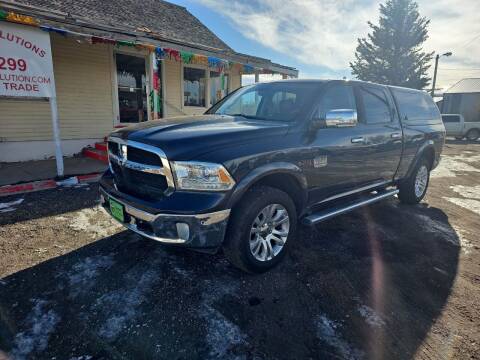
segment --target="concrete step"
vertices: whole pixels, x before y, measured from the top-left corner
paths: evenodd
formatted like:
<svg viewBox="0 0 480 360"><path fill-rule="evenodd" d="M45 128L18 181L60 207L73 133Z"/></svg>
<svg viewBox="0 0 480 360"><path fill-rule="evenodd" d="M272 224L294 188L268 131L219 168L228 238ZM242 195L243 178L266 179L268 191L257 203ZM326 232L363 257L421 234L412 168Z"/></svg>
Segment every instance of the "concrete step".
<svg viewBox="0 0 480 360"><path fill-rule="evenodd" d="M102 151L94 148L88 147L83 149L82 154L86 157L87 157L101 161L105 163L108 163L108 156L106 151Z"/></svg>
<svg viewBox="0 0 480 360"><path fill-rule="evenodd" d="M107 152L107 143L105 142L98 142L96 143L95 144L95 149L105 152Z"/></svg>

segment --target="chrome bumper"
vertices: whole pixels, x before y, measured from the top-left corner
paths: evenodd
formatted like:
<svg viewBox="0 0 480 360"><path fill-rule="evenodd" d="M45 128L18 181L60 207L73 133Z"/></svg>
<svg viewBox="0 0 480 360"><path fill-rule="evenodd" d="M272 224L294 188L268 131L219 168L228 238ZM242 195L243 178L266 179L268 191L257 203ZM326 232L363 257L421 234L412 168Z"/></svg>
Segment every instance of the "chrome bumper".
<svg viewBox="0 0 480 360"><path fill-rule="evenodd" d="M230 209L220 211L211 213L190 215L162 214L152 214L136 208L109 194L101 188L100 200L104 209L111 215L107 198L111 198L124 206L126 222L120 222L122 225L138 234L161 243L183 245L194 248L214 248L220 246L224 238L230 213Z"/></svg>

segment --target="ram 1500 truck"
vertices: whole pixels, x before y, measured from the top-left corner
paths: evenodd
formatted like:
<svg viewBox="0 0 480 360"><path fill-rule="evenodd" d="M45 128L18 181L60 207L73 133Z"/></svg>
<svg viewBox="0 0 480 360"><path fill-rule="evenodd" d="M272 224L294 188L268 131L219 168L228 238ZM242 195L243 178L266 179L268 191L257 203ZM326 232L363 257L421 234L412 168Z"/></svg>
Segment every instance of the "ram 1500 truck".
<svg viewBox="0 0 480 360"><path fill-rule="evenodd" d="M101 201L106 210L128 229L159 242L210 252L221 249L233 264L248 272L262 272L277 264L295 242L294 236L298 220L309 227L332 217L395 195L404 203L414 204L421 201L427 190L430 171L437 166L444 142L445 132L440 113L431 97L423 91L356 81L286 80L243 87L225 97L202 115L147 122L116 131L108 137L109 168L100 181Z"/></svg>

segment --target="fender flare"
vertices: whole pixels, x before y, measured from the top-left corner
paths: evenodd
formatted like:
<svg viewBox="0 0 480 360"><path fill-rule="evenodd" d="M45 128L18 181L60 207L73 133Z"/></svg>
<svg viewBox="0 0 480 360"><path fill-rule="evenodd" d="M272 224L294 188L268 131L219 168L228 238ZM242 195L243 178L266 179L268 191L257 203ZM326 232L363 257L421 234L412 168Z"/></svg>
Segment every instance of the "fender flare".
<svg viewBox="0 0 480 360"><path fill-rule="evenodd" d="M421 145L416 154L414 159L410 165L410 166L405 177L405 178L409 178L416 167L418 163L424 156L426 152L432 150L434 154L434 163L435 161L435 149L433 140L428 140Z"/></svg>
<svg viewBox="0 0 480 360"><path fill-rule="evenodd" d="M308 187L306 178L302 170L297 165L286 162L273 162L257 167L251 171L239 181L235 187L233 192L228 201L228 208L232 208L254 184L267 176L275 174L284 174L293 176L297 181L302 191L302 199L294 199L294 201L299 201L304 206L306 205L308 193L307 190ZM300 214L301 210L302 209L298 209Z"/></svg>

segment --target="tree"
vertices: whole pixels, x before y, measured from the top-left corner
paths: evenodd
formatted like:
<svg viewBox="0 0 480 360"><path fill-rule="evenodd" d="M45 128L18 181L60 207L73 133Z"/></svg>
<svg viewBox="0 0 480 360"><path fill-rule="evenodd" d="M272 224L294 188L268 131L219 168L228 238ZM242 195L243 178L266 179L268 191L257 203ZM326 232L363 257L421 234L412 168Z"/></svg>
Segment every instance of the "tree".
<svg viewBox="0 0 480 360"><path fill-rule="evenodd" d="M380 4L380 17L378 26L368 22L368 24L373 31L368 35L368 39L359 37L355 55L355 61L350 64L352 74L361 80L420 89L426 88L431 80L427 73L434 53L423 52L422 45L428 38L428 27L430 20L420 16L417 3L411 0L387 0L385 4Z"/></svg>

